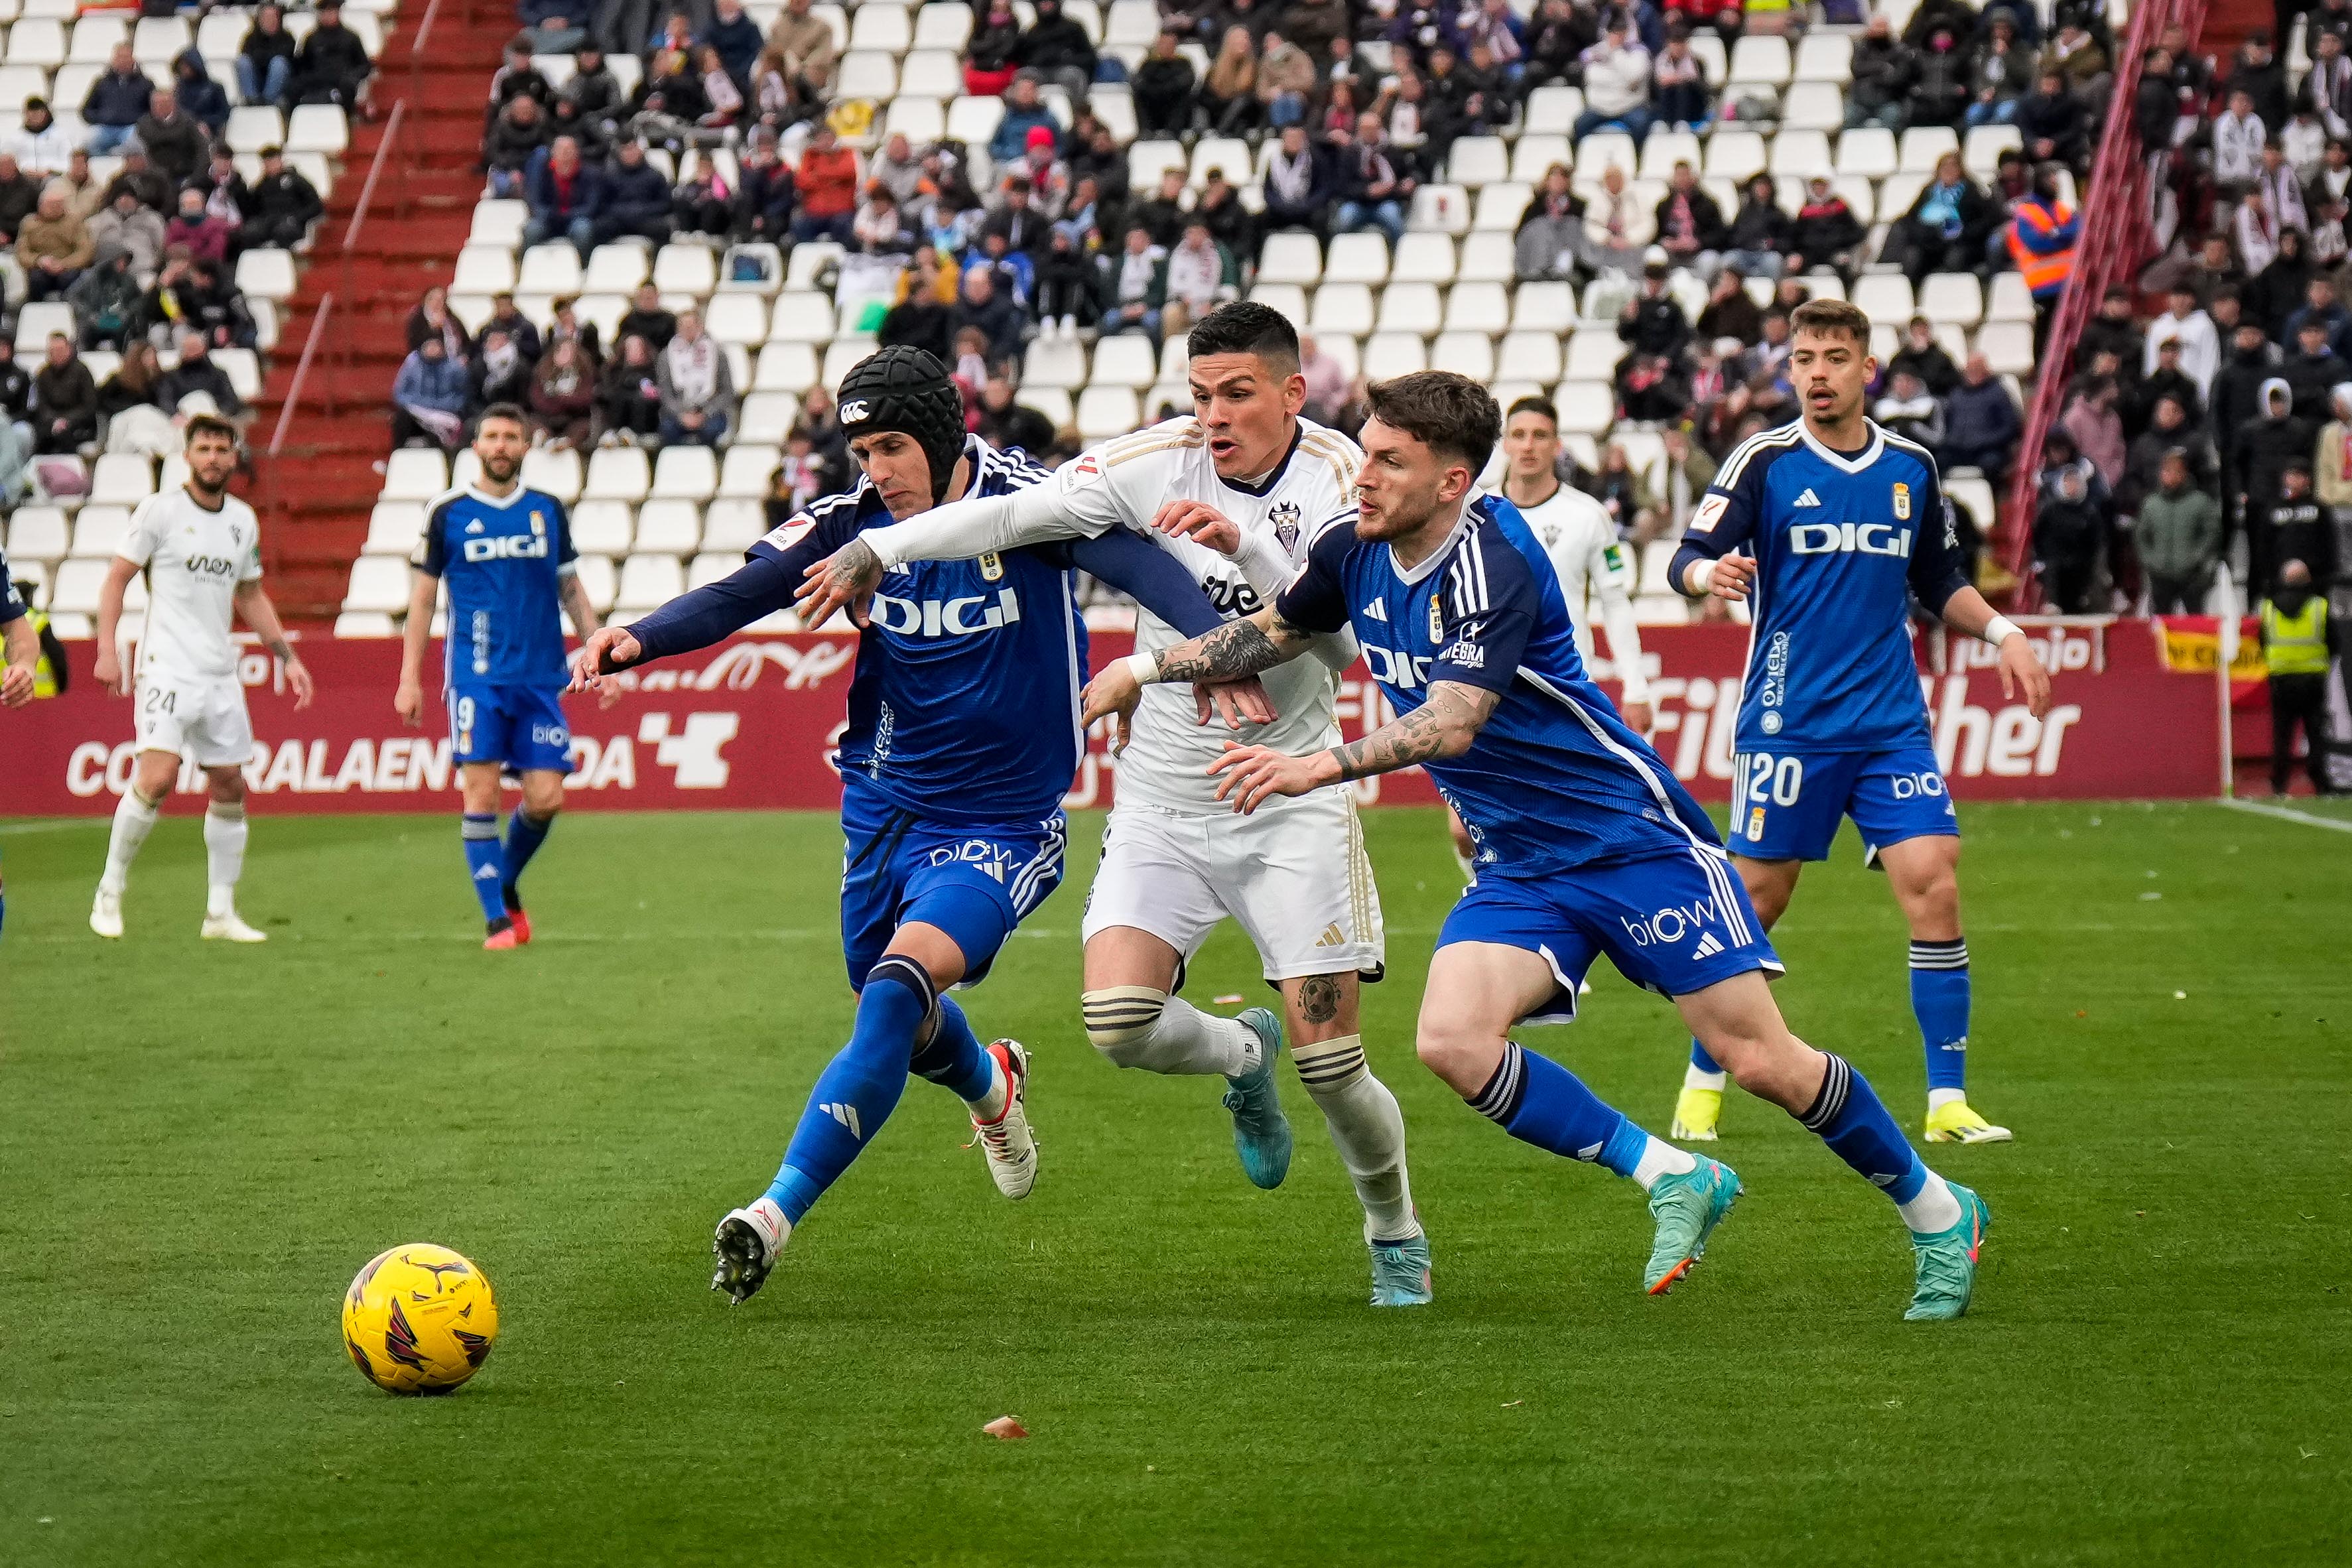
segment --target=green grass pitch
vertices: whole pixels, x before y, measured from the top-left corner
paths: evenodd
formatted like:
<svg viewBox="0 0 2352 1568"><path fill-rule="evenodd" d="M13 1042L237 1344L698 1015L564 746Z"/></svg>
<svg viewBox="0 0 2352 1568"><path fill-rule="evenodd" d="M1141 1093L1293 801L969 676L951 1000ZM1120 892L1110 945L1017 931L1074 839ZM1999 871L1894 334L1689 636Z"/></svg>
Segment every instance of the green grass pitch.
<svg viewBox="0 0 2352 1568"><path fill-rule="evenodd" d="M2344 1563L2347 1558L2352 1078L2352 838L2308 825L2192 805L1971 808L1964 882L1977 979L1975 1097L2019 1142L1933 1155L1988 1197L1995 1220L1973 1314L1954 1326L1903 1324L1910 1253L1890 1208L1779 1111L1734 1095L1719 1147L1749 1189L1695 1277L1665 1300L1640 1293L1648 1219L1635 1188L1507 1140L1416 1066L1409 1042L1428 949L1458 880L1432 813L1370 813L1393 978L1369 994L1366 1038L1405 1109L1439 1300L1421 1312L1372 1312L1356 1209L1306 1095L1284 1074L1301 1152L1285 1188L1262 1194L1241 1180L1213 1084L1114 1072L1077 1030L1078 917L1099 821L1074 823L1073 873L970 1002L979 1027L1031 1042L1043 1175L1025 1204L996 1196L952 1101L925 1084L803 1227L762 1295L738 1310L707 1290L712 1222L760 1190L851 1013L833 924L837 831L824 816L570 816L530 874L540 942L516 955L482 954L453 816L255 821L244 907L275 939L256 951L199 943L203 849L183 805L148 843L116 946L83 928L103 822L0 828L9 894L0 1003L0 1563ZM1846 842L1808 879L1782 931L1782 1005L1801 1035L1851 1056L1914 1129L1925 1101L1897 912ZM495 1281L504 1332L482 1375L452 1399L397 1400L363 1384L338 1345L339 1292L380 1247L424 1239L467 1251ZM1603 971L1581 1024L1527 1032L1654 1131L1667 1123L1684 1047L1668 1009ZM1191 995L1264 994L1230 926L1196 965ZM1010 1412L1034 1436L1000 1444L980 1427Z"/></svg>

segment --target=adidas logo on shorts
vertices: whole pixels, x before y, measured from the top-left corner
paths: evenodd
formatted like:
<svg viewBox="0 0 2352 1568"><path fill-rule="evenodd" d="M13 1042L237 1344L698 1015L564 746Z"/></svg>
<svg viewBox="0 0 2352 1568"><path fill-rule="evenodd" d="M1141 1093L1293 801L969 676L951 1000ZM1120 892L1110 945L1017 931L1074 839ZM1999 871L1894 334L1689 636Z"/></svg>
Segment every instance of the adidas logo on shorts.
<svg viewBox="0 0 2352 1568"><path fill-rule="evenodd" d="M1714 956L1725 951L1723 943L1711 932L1706 932L1702 935L1694 951L1693 958L1703 959Z"/></svg>
<svg viewBox="0 0 2352 1568"><path fill-rule="evenodd" d="M1335 921L1328 925L1314 945L1319 948L1342 946L1347 944L1347 937Z"/></svg>

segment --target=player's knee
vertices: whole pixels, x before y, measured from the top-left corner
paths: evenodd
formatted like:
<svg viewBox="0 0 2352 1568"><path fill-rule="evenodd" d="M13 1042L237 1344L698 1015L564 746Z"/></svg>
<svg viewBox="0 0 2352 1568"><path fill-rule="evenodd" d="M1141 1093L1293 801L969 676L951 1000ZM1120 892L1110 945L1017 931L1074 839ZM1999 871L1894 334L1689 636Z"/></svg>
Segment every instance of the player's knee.
<svg viewBox="0 0 2352 1568"><path fill-rule="evenodd" d="M561 775L551 775L544 781L536 776L526 779L521 807L528 816L543 823L553 819L564 806L564 796Z"/></svg>
<svg viewBox="0 0 2352 1568"><path fill-rule="evenodd" d="M1138 1065L1149 1037L1160 1020L1168 1000L1167 993L1144 986L1117 986L1084 992L1081 999L1083 1018L1089 1041L1108 1060L1121 1068Z"/></svg>
<svg viewBox="0 0 2352 1568"><path fill-rule="evenodd" d="M1493 1053L1494 1037L1463 1018L1423 1016L1417 1029L1415 1046L1417 1057L1433 1073L1449 1083L1456 1083L1480 1059Z"/></svg>
<svg viewBox="0 0 2352 1568"><path fill-rule="evenodd" d="M915 999L927 1023L937 1007L937 988L930 974L920 963L905 953L887 952L866 973L860 998L875 995L877 986L901 987Z"/></svg>

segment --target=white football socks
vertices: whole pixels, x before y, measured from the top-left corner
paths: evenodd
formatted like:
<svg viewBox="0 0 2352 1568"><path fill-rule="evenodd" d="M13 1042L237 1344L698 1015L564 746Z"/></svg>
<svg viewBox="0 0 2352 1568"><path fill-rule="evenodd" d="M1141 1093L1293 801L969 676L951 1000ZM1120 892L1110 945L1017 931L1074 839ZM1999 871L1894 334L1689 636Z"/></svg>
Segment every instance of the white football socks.
<svg viewBox="0 0 2352 1568"><path fill-rule="evenodd" d="M1930 1170L1919 1193L1909 1202L1897 1204L1898 1211L1906 1226L1915 1233L1928 1234L1948 1230L1960 1222L1961 1211L1958 1200L1944 1179Z"/></svg>
<svg viewBox="0 0 2352 1568"><path fill-rule="evenodd" d="M1646 1144L1630 1177L1646 1193L1651 1190L1658 1179L1665 1175L1686 1173L1696 1169L1696 1160L1690 1152L1645 1133Z"/></svg>
<svg viewBox="0 0 2352 1568"><path fill-rule="evenodd" d="M1370 1072L1359 1035L1293 1046L1293 1059L1302 1082L1326 1118L1328 1131L1366 1214L1366 1240L1393 1243L1423 1234L1412 1206L1406 1167L1404 1131L1401 1111L1391 1091Z"/></svg>
<svg viewBox="0 0 2352 1568"><path fill-rule="evenodd" d="M1927 1101L1930 1113L1948 1103L1966 1100L1966 1092L1962 1088L1930 1089Z"/></svg>
<svg viewBox="0 0 2352 1568"><path fill-rule="evenodd" d="M248 839L249 828L243 802L212 802L207 809L204 830L208 868L208 916L228 916L235 911L235 891L241 876Z"/></svg>
<svg viewBox="0 0 2352 1568"><path fill-rule="evenodd" d="M1720 1092L1727 1087L1727 1074L1721 1070L1707 1072L1694 1064L1686 1066L1684 1088L1688 1089L1711 1089Z"/></svg>
<svg viewBox="0 0 2352 1568"><path fill-rule="evenodd" d="M1003 1116L1011 1100L1011 1080L1006 1071L991 1052L988 1057L992 1070L991 1086L980 1100L964 1101L976 1122L993 1123Z"/></svg>
<svg viewBox="0 0 2352 1568"><path fill-rule="evenodd" d="M1203 1013L1184 1001L1150 987L1124 986L1088 991L1081 997L1089 1039L1113 1064L1162 1074L1238 1077L1254 1070L1264 1058L1257 1034L1237 1020Z"/></svg>
<svg viewBox="0 0 2352 1568"><path fill-rule="evenodd" d="M160 816L160 802L149 802L141 797L135 788L126 789L114 815L105 868L100 887L119 895L126 886L129 869Z"/></svg>

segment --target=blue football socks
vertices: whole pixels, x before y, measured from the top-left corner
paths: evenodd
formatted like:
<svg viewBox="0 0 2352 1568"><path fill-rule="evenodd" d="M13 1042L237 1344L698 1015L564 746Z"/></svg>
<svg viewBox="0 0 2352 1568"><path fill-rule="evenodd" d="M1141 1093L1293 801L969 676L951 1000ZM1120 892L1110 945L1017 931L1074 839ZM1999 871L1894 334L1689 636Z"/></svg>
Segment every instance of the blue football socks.
<svg viewBox="0 0 2352 1568"><path fill-rule="evenodd" d="M780 1206L794 1226L879 1131L900 1100L908 1077L914 1041L932 1005L929 977L913 963L887 955L870 972L859 1000L852 1038L820 1074L769 1194Z"/></svg>
<svg viewBox="0 0 2352 1568"><path fill-rule="evenodd" d="M939 1023L931 1039L915 1052L909 1067L914 1073L950 1090L969 1103L983 1100L994 1084L996 1067L979 1041L964 1012L952 998L941 996L937 999Z"/></svg>
<svg viewBox="0 0 2352 1568"><path fill-rule="evenodd" d="M1632 1176L1649 1140L1647 1133L1598 1098L1572 1073L1551 1059L1510 1042L1494 1076L1469 1103L1516 1138L1565 1157L1601 1164L1621 1176Z"/></svg>
<svg viewBox="0 0 2352 1568"><path fill-rule="evenodd" d="M1691 1042L1690 1065L1696 1071L1710 1075L1721 1075L1724 1070L1695 1037Z"/></svg>
<svg viewBox="0 0 2352 1568"><path fill-rule="evenodd" d="M545 840L555 816L536 817L528 814L525 809L518 805L510 818L500 858L500 877L503 902L509 907L520 907L516 888L522 871Z"/></svg>
<svg viewBox="0 0 2352 1568"><path fill-rule="evenodd" d="M1971 984L1965 939L1956 938L1946 941L1912 941L1909 951L1911 1002L1923 1040L1928 1089L1963 1089L1971 1002Z"/></svg>
<svg viewBox="0 0 2352 1568"><path fill-rule="evenodd" d="M487 920L494 922L506 917L500 876L501 847L495 813L463 813L460 832L473 888Z"/></svg>
<svg viewBox="0 0 2352 1568"><path fill-rule="evenodd" d="M1928 1173L1867 1080L1834 1053L1826 1053L1828 1071L1815 1102L1797 1118L1804 1127L1819 1135L1839 1157L1900 1206L1919 1196Z"/></svg>

